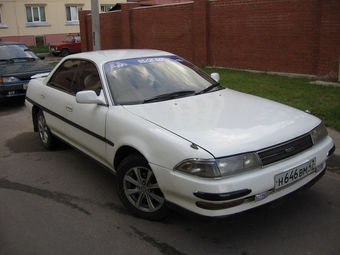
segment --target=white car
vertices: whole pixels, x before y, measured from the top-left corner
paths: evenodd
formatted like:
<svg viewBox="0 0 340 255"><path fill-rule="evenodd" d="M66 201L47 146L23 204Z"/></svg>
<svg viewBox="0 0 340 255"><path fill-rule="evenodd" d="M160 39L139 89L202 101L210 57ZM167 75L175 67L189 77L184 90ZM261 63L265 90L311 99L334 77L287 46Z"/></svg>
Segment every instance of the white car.
<svg viewBox="0 0 340 255"><path fill-rule="evenodd" d="M167 52L155 50L109 50L76 54L66 57L48 74L35 76L29 83L26 98L26 105L32 116L34 129L38 132L42 143L48 149L56 149L61 140L84 152L116 174L117 192L122 202L130 212L144 219L157 220L166 217L172 207L203 216L221 217L249 210L310 186L322 177L326 170L326 161L335 148L322 121L308 113L265 99L227 89L218 83L219 75L215 73L210 76L186 60Z"/></svg>

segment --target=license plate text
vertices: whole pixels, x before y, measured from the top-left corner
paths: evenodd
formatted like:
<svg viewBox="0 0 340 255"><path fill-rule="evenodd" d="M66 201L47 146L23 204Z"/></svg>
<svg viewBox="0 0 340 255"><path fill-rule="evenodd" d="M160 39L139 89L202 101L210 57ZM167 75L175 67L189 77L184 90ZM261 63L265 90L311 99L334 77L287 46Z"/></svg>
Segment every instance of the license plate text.
<svg viewBox="0 0 340 255"><path fill-rule="evenodd" d="M274 179L275 181L275 190L279 189L296 181L305 177L316 170L316 158L313 159L301 165L287 171L283 173L276 175Z"/></svg>

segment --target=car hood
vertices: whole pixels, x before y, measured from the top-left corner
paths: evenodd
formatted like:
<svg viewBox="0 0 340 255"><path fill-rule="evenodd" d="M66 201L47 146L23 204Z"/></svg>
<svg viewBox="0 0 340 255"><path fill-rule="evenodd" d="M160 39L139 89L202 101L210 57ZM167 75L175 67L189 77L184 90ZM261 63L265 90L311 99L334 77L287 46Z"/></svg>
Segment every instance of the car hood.
<svg viewBox="0 0 340 255"><path fill-rule="evenodd" d="M67 45L71 45L75 43L74 41L74 43L70 42L59 42L61 43L56 43L50 44L50 47L59 47Z"/></svg>
<svg viewBox="0 0 340 255"><path fill-rule="evenodd" d="M210 152L213 156L218 157L247 152L254 151L278 144L294 138L309 132L321 122L318 118L299 110L272 101L227 89L216 92L173 100L161 102L130 106L124 106L126 110L196 144L202 148Z"/></svg>
<svg viewBox="0 0 340 255"><path fill-rule="evenodd" d="M3 76L15 76L21 79L24 78L28 78L38 73L48 72L52 70L53 68L52 66L48 64L41 60L36 60L34 61L22 62L18 63L18 62L4 64L0 64L0 75Z"/></svg>

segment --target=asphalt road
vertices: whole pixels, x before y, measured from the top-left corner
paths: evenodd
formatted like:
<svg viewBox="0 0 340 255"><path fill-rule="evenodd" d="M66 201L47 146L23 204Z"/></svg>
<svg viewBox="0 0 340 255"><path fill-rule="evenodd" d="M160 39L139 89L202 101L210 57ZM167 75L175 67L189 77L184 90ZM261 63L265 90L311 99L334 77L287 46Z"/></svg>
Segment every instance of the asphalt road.
<svg viewBox="0 0 340 255"><path fill-rule="evenodd" d="M0 104L0 254L8 255L99 254L169 254L173 255L192 254L226 254L244 255L289 254L340 255L340 177L330 171L313 187L299 196L283 204L273 208L265 208L244 216L216 222L207 222L187 217L175 212L163 221L151 222L133 217L123 206L119 200L115 188L115 177L81 153L65 145L60 150L52 152L44 149L40 143L37 134L32 131L31 119L22 102Z"/></svg>

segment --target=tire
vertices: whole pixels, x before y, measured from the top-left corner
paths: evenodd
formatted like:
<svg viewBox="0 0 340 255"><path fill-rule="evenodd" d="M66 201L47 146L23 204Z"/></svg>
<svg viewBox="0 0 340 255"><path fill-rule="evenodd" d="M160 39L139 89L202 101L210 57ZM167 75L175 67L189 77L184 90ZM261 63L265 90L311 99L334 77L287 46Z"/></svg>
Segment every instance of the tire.
<svg viewBox="0 0 340 255"><path fill-rule="evenodd" d="M54 136L53 135L48 127L42 111L40 109L37 114L37 118L38 132L40 140L45 148L50 150L54 150L58 148L60 145L60 140Z"/></svg>
<svg viewBox="0 0 340 255"><path fill-rule="evenodd" d="M131 213L140 218L151 220L159 220L166 217L170 213L170 209L167 207L165 198L158 184L154 174L147 162L142 156L136 155L130 155L122 161L118 168L116 178L117 176L117 192L123 204Z"/></svg>
<svg viewBox="0 0 340 255"><path fill-rule="evenodd" d="M70 51L66 48L65 48L61 50L60 54L63 58L64 57L70 54Z"/></svg>

